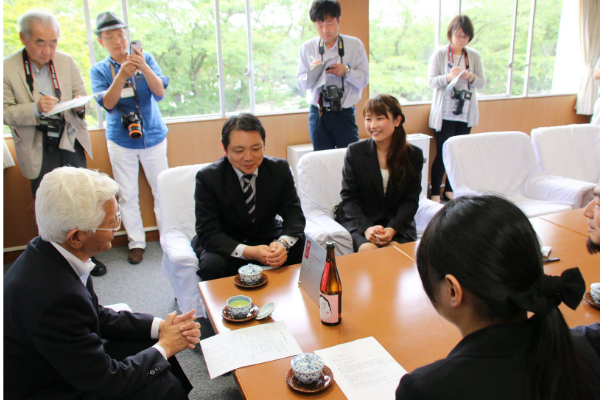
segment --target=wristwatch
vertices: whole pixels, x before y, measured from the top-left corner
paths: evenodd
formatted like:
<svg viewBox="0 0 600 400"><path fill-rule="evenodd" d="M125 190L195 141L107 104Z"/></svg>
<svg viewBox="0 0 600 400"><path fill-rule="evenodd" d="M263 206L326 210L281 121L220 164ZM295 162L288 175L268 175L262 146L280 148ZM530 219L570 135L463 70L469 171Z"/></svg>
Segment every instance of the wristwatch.
<svg viewBox="0 0 600 400"><path fill-rule="evenodd" d="M288 253L290 248L290 247L284 240L280 239L274 241L277 242L281 243L286 251L286 253Z"/></svg>

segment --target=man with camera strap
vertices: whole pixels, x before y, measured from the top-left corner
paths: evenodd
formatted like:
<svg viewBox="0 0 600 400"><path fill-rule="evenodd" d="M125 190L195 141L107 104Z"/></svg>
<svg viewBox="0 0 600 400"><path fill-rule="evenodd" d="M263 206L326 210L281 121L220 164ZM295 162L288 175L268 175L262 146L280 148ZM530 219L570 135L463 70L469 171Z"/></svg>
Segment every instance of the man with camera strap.
<svg viewBox="0 0 600 400"><path fill-rule="evenodd" d="M105 92L95 98L107 112L106 136L109 155L112 166L114 179L119 184L119 201L124 226L127 232L129 243L128 261L132 264L141 263L146 245L145 233L139 205L139 164L141 163L154 197L154 207L157 223L160 228L157 180L160 173L168 168L166 135L168 131L158 107L158 102L164 98L170 78L164 76L154 58L148 53L142 52L141 43L137 41L132 42L130 47L126 29L127 25L113 12L102 12L97 18L95 33L98 37L98 41L109 53L108 57L91 67L90 76L94 93Z"/></svg>
<svg viewBox="0 0 600 400"><path fill-rule="evenodd" d="M364 46L358 38L339 34L341 15L341 7L338 1L326 0L316 0L311 4L310 17L316 28L318 36L305 42L300 49L300 58L297 75L298 89L307 91L306 100L310 107L309 116L309 133L315 151L337 148L346 148L349 144L359 140L358 129L355 119L355 104L360 100L363 88L367 86L369 77L367 56ZM325 82L319 80L310 86L307 79L310 70L322 62L327 62L325 71L326 77Z"/></svg>

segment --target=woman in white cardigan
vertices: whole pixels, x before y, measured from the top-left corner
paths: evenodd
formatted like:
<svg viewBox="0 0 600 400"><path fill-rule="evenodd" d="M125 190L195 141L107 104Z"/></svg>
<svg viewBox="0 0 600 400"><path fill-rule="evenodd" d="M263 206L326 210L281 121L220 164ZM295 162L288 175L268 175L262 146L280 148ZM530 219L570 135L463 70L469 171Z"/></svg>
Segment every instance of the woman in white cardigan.
<svg viewBox="0 0 600 400"><path fill-rule="evenodd" d="M479 53L465 46L474 38L473 25L467 16L459 15L452 20L448 28L447 35L449 44L436 50L429 59L428 74L429 85L434 90L429 121L429 125L435 132L437 154L432 166L431 177L432 184L431 199L440 202L440 188L442 179L445 172L442 149L443 145L448 138L458 135L469 134L472 127L478 124L479 115L476 89L481 89L485 83L483 67ZM444 192L445 198L453 198L453 191L447 178Z"/></svg>

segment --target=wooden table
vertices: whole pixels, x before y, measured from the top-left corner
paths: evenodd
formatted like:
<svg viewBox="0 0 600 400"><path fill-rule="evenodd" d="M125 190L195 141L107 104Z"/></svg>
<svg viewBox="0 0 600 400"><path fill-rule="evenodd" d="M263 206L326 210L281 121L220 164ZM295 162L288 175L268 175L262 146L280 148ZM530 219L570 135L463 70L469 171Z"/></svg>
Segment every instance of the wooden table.
<svg viewBox="0 0 600 400"><path fill-rule="evenodd" d="M320 323L318 306L297 285L300 269L299 265L266 271L269 281L265 286L251 290L238 288L233 282L233 277L198 283L216 333L276 321L284 321L304 352L309 352L366 337L372 336L408 371L445 357L461 338L457 329L437 315L423 291L413 258L416 247L414 243L397 244L378 250L338 257L337 261L344 289L342 323L335 327L324 326ZM560 257L561 261L545 265L546 274L560 274L564 269L576 266L580 268L587 284L600 281L600 257L587 255L584 236L540 218L533 218L532 222L545 245L553 246L552 256ZM247 399L306 399L305 395L294 392L287 386L284 377L289 367L290 357L271 362L237 369L234 374L242 394ZM260 306L275 300L279 304L273 315L264 322L255 320L242 323L228 323L220 317L227 298L237 294L247 294ZM561 309L570 327L600 321L600 311L582 302L577 310L573 311L562 305ZM331 388L310 398L342 399L346 398L335 383Z"/></svg>
<svg viewBox="0 0 600 400"><path fill-rule="evenodd" d="M589 236L587 217L583 216L583 209L577 209L573 210L567 211L537 217L548 221L585 236Z"/></svg>

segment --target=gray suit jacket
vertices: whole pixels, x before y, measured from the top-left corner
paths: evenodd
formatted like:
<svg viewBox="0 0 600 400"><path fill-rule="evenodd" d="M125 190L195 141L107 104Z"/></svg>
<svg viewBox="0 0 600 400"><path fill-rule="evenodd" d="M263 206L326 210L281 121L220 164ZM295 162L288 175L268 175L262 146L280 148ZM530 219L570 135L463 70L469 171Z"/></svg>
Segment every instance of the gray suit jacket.
<svg viewBox="0 0 600 400"><path fill-rule="evenodd" d="M3 98L4 124L10 126L14 142L17 159L24 176L29 179L36 179L40 174L43 152L42 145L43 133L36 128L40 121L35 116L33 106L40 98L37 82L34 81L34 90L33 95L27 85L22 56L22 49L4 59ZM85 96L86 94L81 74L72 57L68 54L56 51L53 59L61 91L61 101L71 100L77 95ZM66 125L70 125L72 133L91 158L92 152L91 142L85 119L80 119L72 109L63 113L66 121ZM68 136L64 133L59 147L63 148L63 141Z"/></svg>

